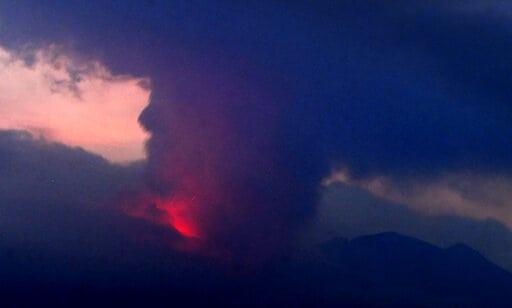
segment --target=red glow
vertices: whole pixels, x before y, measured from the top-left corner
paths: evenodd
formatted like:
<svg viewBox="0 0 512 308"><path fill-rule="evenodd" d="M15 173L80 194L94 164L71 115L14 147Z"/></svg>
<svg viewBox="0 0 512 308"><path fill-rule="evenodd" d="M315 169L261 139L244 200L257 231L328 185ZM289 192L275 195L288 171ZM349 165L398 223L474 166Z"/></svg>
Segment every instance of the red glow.
<svg viewBox="0 0 512 308"><path fill-rule="evenodd" d="M195 197L190 198L176 194L171 197L163 197L148 193L143 193L134 198L135 199L126 206L126 213L132 216L141 218L169 228L177 232L182 236L184 240L197 242L205 240L196 216L199 205ZM185 246L189 247L191 245L187 244ZM184 246L181 242L180 246Z"/></svg>
<svg viewBox="0 0 512 308"><path fill-rule="evenodd" d="M200 238L201 236L200 231L194 218L191 213L191 208L195 207L192 201L188 201L172 199L169 201L163 201L159 207L161 209L165 211L168 216L168 221L171 226L182 235L189 238Z"/></svg>

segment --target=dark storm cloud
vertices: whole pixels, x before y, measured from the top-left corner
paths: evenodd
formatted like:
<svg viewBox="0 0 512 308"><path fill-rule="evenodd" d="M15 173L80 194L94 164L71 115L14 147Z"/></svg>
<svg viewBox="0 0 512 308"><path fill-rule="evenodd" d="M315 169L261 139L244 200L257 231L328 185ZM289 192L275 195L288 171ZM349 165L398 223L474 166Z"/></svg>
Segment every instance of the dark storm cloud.
<svg viewBox="0 0 512 308"><path fill-rule="evenodd" d="M78 148L72 148L32 137L29 133L21 131L0 131L0 240L1 251L5 254L5 247L17 251L28 251L28 255L37 254L59 256L68 260L87 260L101 258L123 262L127 259L138 258L132 255L138 248L142 242L151 243L152 238L157 245L167 245L176 235L170 231L149 225L139 220L127 217L116 201L122 192L131 190L139 186L142 166L135 165L123 167L110 164L102 158ZM4 263L3 271L17 270Z"/></svg>
<svg viewBox="0 0 512 308"><path fill-rule="evenodd" d="M192 77L184 77L192 71L197 74L208 74L213 81L220 71L237 72L257 83L262 80L274 83L289 93L285 100L278 98L288 117L281 125L290 138L302 139L301 144L313 144L320 157L346 164L356 174L407 172L411 170L427 172L452 168L502 169L510 167L511 137L509 101L511 95L508 69L512 64L509 54L512 47L510 30L491 15L469 15L442 1L378 1L262 2L239 5L224 1L127 2L91 3L77 1L46 8L36 2L29 5L4 4L3 32L5 41L12 43L24 39L70 42L104 58L116 70L145 74L154 80L154 94L168 100L173 89L194 88ZM254 116L269 117L263 110ZM57 21L51 18L57 14L64 16ZM28 32L23 27L31 27L30 37L26 38ZM272 91L260 86L259 91Z"/></svg>
<svg viewBox="0 0 512 308"><path fill-rule="evenodd" d="M199 214L218 245L248 251L251 245L283 237L313 213L319 181L334 167L345 167L352 177L362 178L381 175L422 177L463 170L509 173L512 165L512 123L508 102L511 98L509 68L512 64L510 29L489 16L468 16L439 1L369 1L274 2L251 2L235 4L230 1L120 2L71 2L49 5L38 2L5 2L2 6L2 33L6 44L14 45L29 41L55 41L73 45L100 58L116 71L149 76L152 80L153 99L140 119L153 136L148 146L150 185L160 194L168 195L179 190L196 190L199 196L216 201Z"/></svg>
<svg viewBox="0 0 512 308"><path fill-rule="evenodd" d="M24 131L2 130L0 134L0 159L2 188L1 193L4 198L12 198L18 200L43 200L47 203L55 199L63 199L84 204L95 204L116 193L129 184L134 185L137 180L137 169L142 167L134 165L125 168L111 164L99 156L87 152L80 148L73 148L43 139L34 137L29 133Z"/></svg>
<svg viewBox="0 0 512 308"><path fill-rule="evenodd" d="M181 179L211 171L215 184L229 191L217 203L206 206L214 212L203 215L215 225L207 233L216 235L218 223L227 230L219 236L231 243L244 242L253 235L262 236L268 245L273 234L283 234L283 230L291 230L311 215L320 179L327 174L329 168L339 164L349 170L352 176L365 177L378 174L428 176L454 170L505 171L510 168L512 126L507 120L511 115L499 99L509 95L506 87L495 88L495 70L509 58L503 51L512 49L510 43L500 41L503 46L495 46L495 33L482 21L471 19L456 22L452 18L465 17L438 10L435 5L417 6L402 2L404 6L369 3L334 6L330 20L320 20L320 15L306 15L303 7L292 8L260 7L254 11L235 6L232 13L209 7L198 13L194 30L184 29L186 44L191 44L192 55L180 55L178 63L172 63L169 75L155 77L154 98L140 119L153 135L149 147L149 165L153 167L154 180L171 191L182 184ZM208 189L210 182L199 181L198 189ZM224 204L235 203L234 211L224 210ZM230 18L215 20L213 16L220 18L227 14ZM472 30L481 27L476 37Z"/></svg>

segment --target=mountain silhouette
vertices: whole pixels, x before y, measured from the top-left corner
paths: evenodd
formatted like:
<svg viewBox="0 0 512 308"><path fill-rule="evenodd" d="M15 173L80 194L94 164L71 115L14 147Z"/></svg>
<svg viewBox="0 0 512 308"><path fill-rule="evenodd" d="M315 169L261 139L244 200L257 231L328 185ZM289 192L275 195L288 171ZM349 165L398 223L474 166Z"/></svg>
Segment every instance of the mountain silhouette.
<svg viewBox="0 0 512 308"><path fill-rule="evenodd" d="M99 260L94 261L94 269L104 268L92 274L90 268L82 266L80 260L64 260L54 257L46 264L49 259L25 250L0 250L0 272L1 294L5 304L17 306L27 306L39 304L85 306L121 306L168 305L270 307L280 306L309 307L471 307L479 306L504 307L512 305L512 274L490 262L472 248L464 244L457 244L447 248L441 248L420 240L391 232L387 232L350 239L337 238L316 246L298 251L290 256L269 262L258 269L235 271L201 258L174 257L169 259L163 254L156 258L146 256L140 264L134 259L127 268L120 265L113 269L111 263L102 267Z"/></svg>
<svg viewBox="0 0 512 308"><path fill-rule="evenodd" d="M307 266L320 267L331 282L323 281L333 289L346 292L373 303L431 306L464 306L483 305L504 306L511 304L512 278L511 274L487 260L475 250L464 244L457 244L445 249L435 246L423 241L391 232L358 237L349 241L345 239L335 239L321 245L320 250L321 261L313 261Z"/></svg>

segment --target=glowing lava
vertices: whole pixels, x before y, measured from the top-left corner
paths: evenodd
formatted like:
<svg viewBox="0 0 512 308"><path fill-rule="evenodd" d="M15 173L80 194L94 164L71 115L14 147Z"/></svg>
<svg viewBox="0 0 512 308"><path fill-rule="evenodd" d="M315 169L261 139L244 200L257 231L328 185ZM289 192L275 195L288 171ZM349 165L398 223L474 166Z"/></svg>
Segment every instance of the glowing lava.
<svg viewBox="0 0 512 308"><path fill-rule="evenodd" d="M157 207L166 213L167 219L169 224L178 232L185 237L190 238L200 238L201 234L198 226L196 221L192 214L192 209L196 206L193 202L193 200L189 201L181 200L174 198L168 201L160 201Z"/></svg>
<svg viewBox="0 0 512 308"><path fill-rule="evenodd" d="M158 196L151 193L143 193L134 196L132 200L125 203L125 210L128 215L140 218L171 229L182 235L183 240L196 242L205 240L201 228L197 221L197 212L199 205L197 201L194 197L190 198L182 196L175 195L167 197Z"/></svg>

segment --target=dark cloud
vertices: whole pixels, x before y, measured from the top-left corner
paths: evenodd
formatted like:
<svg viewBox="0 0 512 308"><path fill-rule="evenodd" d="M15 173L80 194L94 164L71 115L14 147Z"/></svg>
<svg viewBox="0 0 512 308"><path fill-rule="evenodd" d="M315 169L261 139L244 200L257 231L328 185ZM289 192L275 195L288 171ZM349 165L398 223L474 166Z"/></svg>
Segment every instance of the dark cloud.
<svg viewBox="0 0 512 308"><path fill-rule="evenodd" d="M495 87L496 70L508 56L502 50L511 50L505 41L495 47L496 35L482 20L469 19L455 22L453 18L465 18L435 5L416 6L406 2L388 6L371 1L367 3L334 5L331 18L321 21L318 15L305 15L304 8L263 6L257 9L233 6L231 11L208 7L193 17L185 13L183 18L198 21L192 29L183 29L189 55L178 54L178 60L171 60L168 73L154 75L154 97L140 120L153 135L149 145L149 165L157 188L180 195L180 189L197 196L204 207L199 215L216 245L238 246L239 251L251 251L246 239L260 251L276 238L273 234L287 235L314 214L318 185L332 166L344 166L353 177L368 177L381 174L396 176L428 177L456 170L507 172L510 168L512 148L507 140L511 137L510 113L500 101L500 97L508 97L507 88ZM477 39L473 30L481 26ZM490 50L499 55L489 58ZM483 98L494 103L482 104Z"/></svg>
<svg viewBox="0 0 512 308"><path fill-rule="evenodd" d="M428 177L463 170L485 173L509 173L512 161L510 98L510 29L491 17L466 15L438 1L369 1L274 2L270 1L235 4L230 1L187 1L139 3L133 2L85 3L77 1L47 6L36 2L3 4L3 31L6 44L15 45L28 40L69 42L101 59L117 72L147 75L152 79L153 98L140 120L153 135L149 143L149 184L154 193L167 197L183 194L189 199L198 198L202 204L195 214L216 246L238 251L260 251L262 246L273 246L314 214L318 185L331 168L345 167L353 178L365 178L378 175Z"/></svg>
<svg viewBox="0 0 512 308"><path fill-rule="evenodd" d="M133 252L141 242L153 239L155 245L166 247L176 236L172 231L156 227L139 220L128 217L118 203L119 195L136 188L140 186L142 165L138 164L123 167L110 164L104 159L78 148L70 148L63 145L32 137L29 133L21 131L0 131L0 221L1 245L16 250L27 250L29 255L34 251L46 255L60 255L65 259L88 260L102 258L113 260L122 260Z"/></svg>
<svg viewBox="0 0 512 308"><path fill-rule="evenodd" d="M349 166L354 174L363 176L373 173L433 172L437 170L467 168L501 170L510 166L510 111L506 102L510 98L507 69L511 63L509 52L512 46L508 29L492 15L467 15L440 1L362 1L278 2L248 3L243 6L224 1L214 2L190 1L165 4L157 1L150 5L130 3L88 4L77 2L38 11L39 4L6 6L12 17L4 20L7 38L11 43L24 37L21 27L7 27L18 20L25 20L34 30L29 37L73 43L102 57L116 70L147 75L155 81L154 91L160 98L175 89L192 86L180 76L193 70L198 74L208 74L213 81L220 70L234 71L247 76L252 81L270 80L287 91L286 102L281 103L290 123L282 123L284 135L287 130L306 135L301 143L309 145L313 139L319 155ZM66 18L53 21L49 15L62 12ZM77 33L83 34L80 40L72 39ZM69 19L69 27L59 27ZM258 91L270 91L264 87Z"/></svg>

